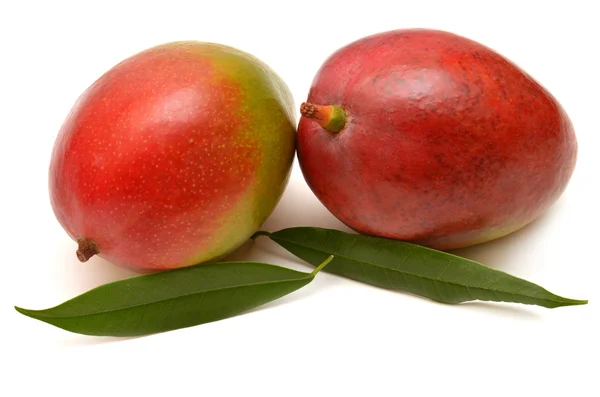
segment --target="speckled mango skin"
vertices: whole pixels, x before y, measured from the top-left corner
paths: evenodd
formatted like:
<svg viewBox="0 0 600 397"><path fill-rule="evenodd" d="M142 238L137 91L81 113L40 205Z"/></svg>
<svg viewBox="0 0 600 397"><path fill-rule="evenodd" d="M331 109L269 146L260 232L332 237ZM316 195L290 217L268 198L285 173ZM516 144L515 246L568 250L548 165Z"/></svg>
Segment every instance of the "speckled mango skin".
<svg viewBox="0 0 600 397"><path fill-rule="evenodd" d="M350 115L346 128L337 134L328 133L312 120L303 117L299 124L297 146L299 163L307 183L318 198L344 224L361 233L408 241L443 250L469 246L502 237L528 224L547 210L564 191L574 170L577 154L577 143L572 124L564 110L552 95L530 76L513 63L491 49L469 39L447 32L425 29L409 29L385 32L360 39L338 50L324 63L314 79L307 101L316 105L339 105Z"/></svg>
<svg viewBox="0 0 600 397"><path fill-rule="evenodd" d="M102 76L81 95L59 132L52 154L49 172L49 188L52 207L59 222L73 239L84 237L95 241L103 258L116 265L144 272L176 268L218 259L238 248L262 225L277 204L288 182L295 151L296 120L293 98L284 82L265 64L251 55L230 47L211 43L186 41L163 44L138 53L118 64Z"/></svg>

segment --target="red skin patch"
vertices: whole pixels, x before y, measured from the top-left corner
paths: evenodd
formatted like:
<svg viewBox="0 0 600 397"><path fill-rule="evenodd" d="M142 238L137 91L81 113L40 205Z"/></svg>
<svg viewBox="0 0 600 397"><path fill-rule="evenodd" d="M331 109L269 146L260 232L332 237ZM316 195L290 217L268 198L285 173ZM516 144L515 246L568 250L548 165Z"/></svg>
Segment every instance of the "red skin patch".
<svg viewBox="0 0 600 397"><path fill-rule="evenodd" d="M359 232L415 242L439 249L463 247L513 231L538 217L556 200L566 187L575 166L577 145L571 122L556 100L527 74L498 54L478 43L448 33L426 30L407 30L385 33L362 39L338 51L327 60L313 82L307 102L320 105L341 105L351 115L348 125L338 136L326 132L315 122L305 118L300 121L298 135L298 157L306 180L316 195L335 216L350 227Z"/></svg>
<svg viewBox="0 0 600 397"><path fill-rule="evenodd" d="M50 195L57 218L73 239L83 236L95 241L105 259L118 265L138 269L166 269L179 266L207 245L214 233L222 227L225 214L235 206L251 184L260 163L261 152L257 142L243 137L244 126L249 122L241 106L242 95L237 85L214 71L208 59L180 48L176 50L164 48L147 51L119 64L90 87L79 100L64 124L57 140L50 168Z"/></svg>

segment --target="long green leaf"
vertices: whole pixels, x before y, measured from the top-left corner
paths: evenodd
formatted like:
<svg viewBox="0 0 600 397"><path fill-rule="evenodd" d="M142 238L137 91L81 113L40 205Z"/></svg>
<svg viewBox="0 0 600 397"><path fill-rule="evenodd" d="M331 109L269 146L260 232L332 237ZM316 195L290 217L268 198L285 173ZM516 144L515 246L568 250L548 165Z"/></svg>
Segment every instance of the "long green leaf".
<svg viewBox="0 0 600 397"><path fill-rule="evenodd" d="M193 326L228 318L282 297L310 283L316 275L332 258L327 259L310 274L264 263L252 262L229 262L206 264L134 277L100 286L52 308L44 310L31 310L15 307L22 314L75 333L100 336L139 336Z"/></svg>
<svg viewBox="0 0 600 397"><path fill-rule="evenodd" d="M440 302L452 304L475 300L519 303L537 305L549 308L564 306L586 304L587 300L576 300L560 297L535 284L500 271L485 266L477 262L444 252L405 242L376 237L346 233L341 231L311 227L297 227L270 233L265 231L257 232L252 238L265 235L298 257L313 265L317 264L331 254L335 257L325 271L365 283L388 289L404 291Z"/></svg>

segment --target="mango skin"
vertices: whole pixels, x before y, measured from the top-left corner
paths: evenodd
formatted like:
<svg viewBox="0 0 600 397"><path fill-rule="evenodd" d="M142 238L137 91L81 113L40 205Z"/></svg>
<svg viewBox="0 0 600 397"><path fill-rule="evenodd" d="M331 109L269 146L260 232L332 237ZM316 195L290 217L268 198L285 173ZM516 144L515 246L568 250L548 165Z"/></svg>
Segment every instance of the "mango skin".
<svg viewBox="0 0 600 397"><path fill-rule="evenodd" d="M265 64L251 55L231 47L213 43L188 41L163 44L138 53L116 65L97 80L79 98L59 131L53 150L49 171L49 189L51 204L57 219L73 240L84 237L97 243L101 257L116 265L142 272L170 269L219 259L242 245L266 220L278 202L288 182L295 151L296 120L293 98L285 83Z"/></svg>
<svg viewBox="0 0 600 397"><path fill-rule="evenodd" d="M438 249L460 248L493 240L518 230L544 213L565 190L575 167L577 155L577 142L571 120L556 99L531 76L507 59L484 45L449 32L426 29L406 29L385 32L362 38L339 49L326 60L314 78L307 101L316 105L339 105L347 111L350 117L346 128L337 134L328 133L311 119L302 118L298 129L297 150L300 167L309 187L330 212L349 227L360 233L413 242Z"/></svg>

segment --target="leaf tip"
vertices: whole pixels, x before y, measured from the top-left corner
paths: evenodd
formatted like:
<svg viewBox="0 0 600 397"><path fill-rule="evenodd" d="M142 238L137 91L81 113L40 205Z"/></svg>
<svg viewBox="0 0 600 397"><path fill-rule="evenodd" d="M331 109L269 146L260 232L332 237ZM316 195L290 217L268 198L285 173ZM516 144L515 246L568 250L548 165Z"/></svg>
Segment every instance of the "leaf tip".
<svg viewBox="0 0 600 397"><path fill-rule="evenodd" d="M26 316L30 317L34 317L33 314L35 311L27 309L22 308L17 306L14 306L14 309L18 312Z"/></svg>
<svg viewBox="0 0 600 397"><path fill-rule="evenodd" d="M311 274L313 276L314 276L318 273L334 259L334 255L329 255L320 265L315 268Z"/></svg>
<svg viewBox="0 0 600 397"><path fill-rule="evenodd" d="M563 306L571 306L580 305L584 305L588 304L588 300L581 300L569 299L565 299L565 304L564 302Z"/></svg>
<svg viewBox="0 0 600 397"><path fill-rule="evenodd" d="M584 305L588 304L588 300L580 300L567 298L555 295L555 298L552 303L551 303L547 305L541 305L552 309L554 308L572 306Z"/></svg>
<svg viewBox="0 0 600 397"><path fill-rule="evenodd" d="M44 314L45 310L35 310L27 309L16 306L14 306L15 310L21 314L34 319L42 321L47 322L45 317Z"/></svg>

